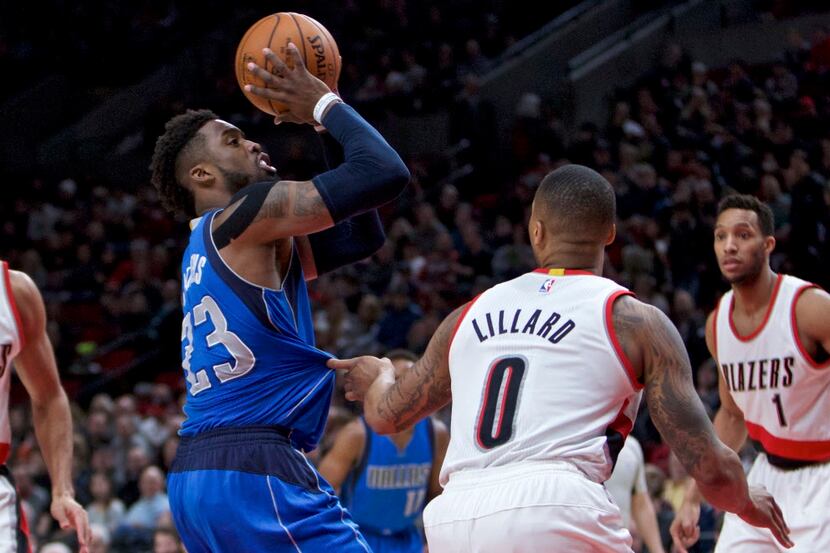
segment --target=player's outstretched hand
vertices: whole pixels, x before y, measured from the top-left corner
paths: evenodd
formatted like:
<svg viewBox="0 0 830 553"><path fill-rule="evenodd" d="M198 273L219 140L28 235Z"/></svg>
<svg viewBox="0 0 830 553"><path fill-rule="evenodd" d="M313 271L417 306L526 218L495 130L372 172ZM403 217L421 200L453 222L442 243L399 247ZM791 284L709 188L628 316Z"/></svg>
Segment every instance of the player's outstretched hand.
<svg viewBox="0 0 830 553"><path fill-rule="evenodd" d="M263 49L266 58L272 69L270 71L252 62L246 68L265 83L265 87L246 85L246 90L258 96L279 102L287 106L287 110L279 113L274 122L310 123L314 125L313 110L318 100L331 90L326 84L308 71L298 49L292 42L286 48L287 64L270 49Z"/></svg>
<svg viewBox="0 0 830 553"><path fill-rule="evenodd" d="M370 356L362 356L356 358L339 360L331 358L327 363L328 367L335 370L342 369L347 370L344 383L345 389L345 396L348 401L363 401L368 390L377 377L385 370L391 370L394 374L394 367L389 359L385 358L381 359Z"/></svg>
<svg viewBox="0 0 830 553"><path fill-rule="evenodd" d="M786 548L791 548L795 544L789 539L790 530L785 521L781 510L775 500L763 486L750 486L749 490L750 496L750 501L742 513L737 513L739 517L749 524L757 527L768 528L780 544Z"/></svg>
<svg viewBox="0 0 830 553"><path fill-rule="evenodd" d="M676 553L688 553L687 549L693 545L699 540L700 534L698 523L700 511L700 504L684 501L678 511L671 525L670 530Z"/></svg>
<svg viewBox="0 0 830 553"><path fill-rule="evenodd" d="M88 553L88 549L91 539L91 532L86 512L81 505L77 503L73 497L69 495L57 495L53 497L50 509L51 514L59 524L62 529L75 528L79 545L79 553Z"/></svg>

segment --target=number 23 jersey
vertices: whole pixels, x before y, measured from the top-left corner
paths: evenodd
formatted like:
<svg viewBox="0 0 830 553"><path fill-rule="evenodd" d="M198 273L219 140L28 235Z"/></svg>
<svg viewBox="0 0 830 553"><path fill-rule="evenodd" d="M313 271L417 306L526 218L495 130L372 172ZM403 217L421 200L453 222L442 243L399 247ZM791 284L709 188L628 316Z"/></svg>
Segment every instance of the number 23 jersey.
<svg viewBox="0 0 830 553"><path fill-rule="evenodd" d="M830 461L830 365L816 363L802 347L796 324L795 306L800 294L815 285L792 276L778 275L767 312L760 326L748 335L740 335L733 323L734 296L731 290L722 296L714 317L715 350L723 382L737 405L743 413L749 437L769 455L789 461Z"/></svg>
<svg viewBox="0 0 830 553"><path fill-rule="evenodd" d="M218 211L211 211L193 222L190 241L182 262L183 282L182 362L188 393L184 409L187 416L180 433L188 437L217 427L240 426L277 425L292 429L291 439L296 448L307 450L314 449L324 428L334 383L334 373L324 365L330 356L315 347L309 299L297 252L293 252L290 264L284 275L281 289L264 288L246 281L231 270L219 256L210 231L213 218Z"/></svg>
<svg viewBox="0 0 830 553"><path fill-rule="evenodd" d="M460 318L449 351L452 397L451 439L441 473L441 484L446 484L453 472L537 461L561 460L571 462L596 483L609 478L616 458L635 420L642 388L620 348L611 321L614 299L630 292L610 280L586 272L557 269L539 269L490 288L471 302Z"/></svg>

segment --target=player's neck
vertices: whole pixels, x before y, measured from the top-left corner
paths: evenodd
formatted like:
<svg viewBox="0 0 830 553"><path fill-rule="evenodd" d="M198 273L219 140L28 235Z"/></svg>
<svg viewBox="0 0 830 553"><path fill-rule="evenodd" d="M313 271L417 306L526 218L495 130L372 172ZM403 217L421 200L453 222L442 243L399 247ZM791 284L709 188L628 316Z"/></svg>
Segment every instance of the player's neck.
<svg viewBox="0 0 830 553"><path fill-rule="evenodd" d="M197 195L194 199L194 207L198 216L202 216L207 211L226 207L230 201L232 196L227 190L214 189Z"/></svg>
<svg viewBox="0 0 830 553"><path fill-rule="evenodd" d="M750 314L766 311L774 291L778 276L768 265L753 279L744 281L740 283L736 283L731 286L735 297L735 310L739 310L743 313Z"/></svg>
<svg viewBox="0 0 830 553"><path fill-rule="evenodd" d="M401 432L393 434L389 436L392 441L398 449L405 449L408 445L411 440L414 433L414 426L413 426Z"/></svg>
<svg viewBox="0 0 830 553"><path fill-rule="evenodd" d="M604 249L597 252L590 251L571 249L570 251L559 249L539 256L540 267L547 269L561 268L563 269L588 271L601 276L603 272L604 256Z"/></svg>

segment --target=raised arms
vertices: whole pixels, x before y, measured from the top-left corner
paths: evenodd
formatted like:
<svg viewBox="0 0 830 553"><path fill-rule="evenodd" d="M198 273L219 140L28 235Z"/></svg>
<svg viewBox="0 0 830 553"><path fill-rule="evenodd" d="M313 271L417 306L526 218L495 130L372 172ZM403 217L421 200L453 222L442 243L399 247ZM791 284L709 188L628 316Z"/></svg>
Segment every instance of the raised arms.
<svg viewBox="0 0 830 553"><path fill-rule="evenodd" d="M311 181L282 181L273 185L256 206L256 214L236 238L241 242L266 243L291 236L308 234L320 231L350 217L369 211L394 199L408 183L409 172L400 158L383 137L352 109L341 102L330 105L321 117L321 122L344 148L344 162L337 167L316 177ZM265 55L273 68L270 72L253 64L248 69L267 84L265 88L251 87L251 92L287 105L289 110L278 115L278 120L300 123L315 123L313 112L318 101L331 91L326 85L308 72L297 48L291 45L287 48L287 55L293 62L287 65L269 50ZM218 216L217 224L221 224L238 209L244 200L240 200Z"/></svg>

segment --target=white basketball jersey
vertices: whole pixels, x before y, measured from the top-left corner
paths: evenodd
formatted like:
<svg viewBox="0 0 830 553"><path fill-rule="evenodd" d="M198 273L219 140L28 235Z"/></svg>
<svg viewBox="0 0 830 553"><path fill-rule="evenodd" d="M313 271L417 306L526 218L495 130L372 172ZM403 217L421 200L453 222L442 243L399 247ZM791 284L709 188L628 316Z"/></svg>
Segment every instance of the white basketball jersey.
<svg viewBox="0 0 830 553"><path fill-rule="evenodd" d="M610 475L614 460L633 424L639 403L641 389L618 343L611 322L613 300L629 291L613 282L584 271L548 270L540 269L491 288L472 301L459 320L449 351L452 397L451 439L440 476L445 485L453 472L530 461L564 460L572 463L595 482L604 482Z"/></svg>
<svg viewBox="0 0 830 553"><path fill-rule="evenodd" d="M11 437L8 407L12 360L19 352L23 345L20 319L12 293L10 282L9 267L3 260L0 264L0 464L5 463L9 452Z"/></svg>
<svg viewBox="0 0 830 553"><path fill-rule="evenodd" d="M733 399L744 415L749 437L761 445L768 454L795 461L830 461L830 364L818 365L809 356L802 347L796 326L795 305L800 293L814 285L791 276L779 275L764 321L752 334L740 337L733 323L734 298L732 291L727 292L720 300L714 319L715 348L722 375Z"/></svg>

